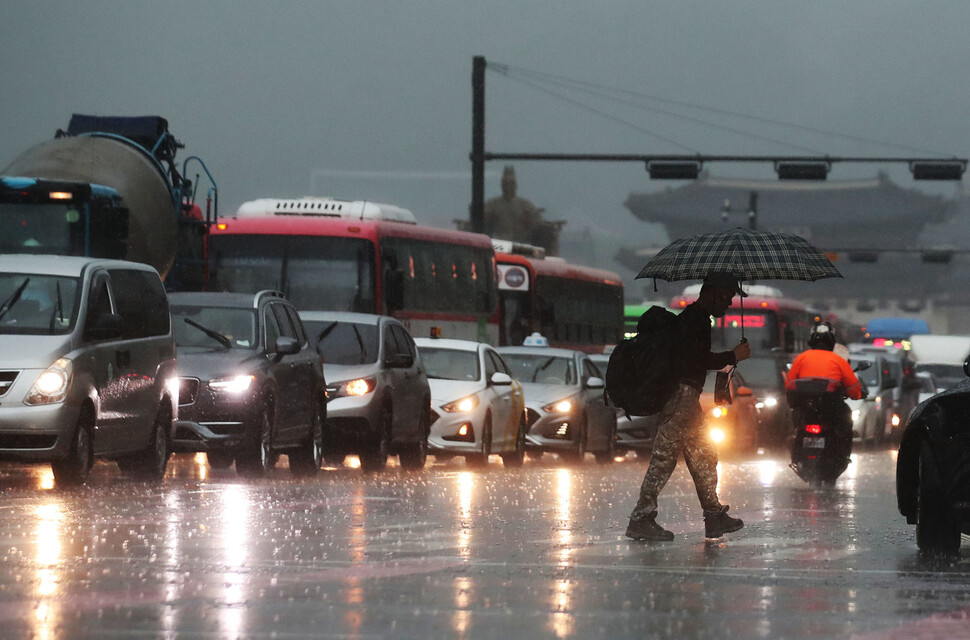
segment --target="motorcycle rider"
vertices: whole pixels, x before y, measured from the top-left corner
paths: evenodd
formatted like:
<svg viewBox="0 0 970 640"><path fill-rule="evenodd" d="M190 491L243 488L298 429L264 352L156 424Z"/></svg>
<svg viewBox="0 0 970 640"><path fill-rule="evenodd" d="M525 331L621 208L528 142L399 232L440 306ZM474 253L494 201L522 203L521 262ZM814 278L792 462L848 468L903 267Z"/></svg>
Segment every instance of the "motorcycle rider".
<svg viewBox="0 0 970 640"><path fill-rule="evenodd" d="M830 322L820 322L814 326L808 340L809 348L795 358L787 375L788 384L800 378L826 378L840 382L846 396L853 399L861 399L866 394L863 386L847 360L833 351L838 339ZM851 411L845 403L841 402L839 407L831 412L833 419L837 420L836 431L839 435L840 444L846 458L851 453L852 433Z"/></svg>

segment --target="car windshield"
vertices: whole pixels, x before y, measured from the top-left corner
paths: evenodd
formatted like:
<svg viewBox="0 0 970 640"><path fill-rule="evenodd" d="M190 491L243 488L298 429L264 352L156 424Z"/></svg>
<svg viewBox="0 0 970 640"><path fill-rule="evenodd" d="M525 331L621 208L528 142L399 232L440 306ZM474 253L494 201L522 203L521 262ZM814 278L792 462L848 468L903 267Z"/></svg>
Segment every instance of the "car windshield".
<svg viewBox="0 0 970 640"><path fill-rule="evenodd" d="M171 312L173 319L176 342L179 347L229 348L252 349L257 345L255 334L255 313L252 309L224 307L182 306L171 306ZM227 342L222 340L220 336L226 338Z"/></svg>
<svg viewBox="0 0 970 640"><path fill-rule="evenodd" d="M212 262L212 289L251 293L266 289L277 289L284 292L298 309L316 309L332 311L351 311L372 313L376 311L376 297L375 254L373 245L365 239L316 236L251 235L215 235L210 238Z"/></svg>
<svg viewBox="0 0 970 640"><path fill-rule="evenodd" d="M317 352L324 357L324 364L345 365L353 365L373 363L377 361L379 352L378 329L376 325L330 320L302 320L311 343L316 345Z"/></svg>
<svg viewBox="0 0 970 640"><path fill-rule="evenodd" d="M421 347L420 352L427 371L428 378L450 380L479 380L481 376L478 356L477 352L433 347Z"/></svg>
<svg viewBox="0 0 970 640"><path fill-rule="evenodd" d="M0 273L0 334L28 334L32 335L63 334L71 332L76 322L79 282L78 278L20 273Z"/></svg>
<svg viewBox="0 0 970 640"><path fill-rule="evenodd" d="M540 354L504 353L501 355L512 371L515 378L523 382L545 384L560 384L573 385L577 383L577 378L573 358Z"/></svg>

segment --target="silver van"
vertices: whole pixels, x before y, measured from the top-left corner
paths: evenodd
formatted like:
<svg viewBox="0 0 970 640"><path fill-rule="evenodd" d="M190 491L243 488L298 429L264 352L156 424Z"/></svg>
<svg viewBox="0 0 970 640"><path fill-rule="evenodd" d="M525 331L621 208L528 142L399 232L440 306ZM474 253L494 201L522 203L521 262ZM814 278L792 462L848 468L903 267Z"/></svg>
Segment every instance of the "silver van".
<svg viewBox="0 0 970 640"><path fill-rule="evenodd" d="M96 456L116 461L124 474L146 479L161 479L167 465L177 411L178 382L174 339L166 294L158 274L151 266L125 261L45 255L0 255L0 460L50 463L57 486L84 484Z"/></svg>

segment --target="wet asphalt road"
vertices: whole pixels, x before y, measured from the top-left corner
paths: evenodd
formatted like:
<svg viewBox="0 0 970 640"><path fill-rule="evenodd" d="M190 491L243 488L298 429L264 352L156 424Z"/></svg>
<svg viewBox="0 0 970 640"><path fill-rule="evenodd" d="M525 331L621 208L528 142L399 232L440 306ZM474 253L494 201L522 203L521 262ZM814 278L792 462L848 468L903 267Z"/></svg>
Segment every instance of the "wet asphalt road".
<svg viewBox="0 0 970 640"><path fill-rule="evenodd" d="M919 557L913 531L896 512L894 493L894 451L862 452L833 489L813 490L796 478L780 455L721 461L720 494L747 526L717 542L705 542L696 495L682 462L660 498L660 522L677 534L673 543L634 543L622 536L646 463L632 457L611 465L561 466L553 456L507 471L496 456L486 470L467 470L462 462L430 463L422 473L392 468L372 476L350 467L323 470L315 479L292 479L284 457L274 474L258 481L242 481L231 470L215 473L193 455L173 458L167 478L159 486L128 482L112 464L98 463L87 488L57 491L46 468L4 465L0 470L3 497L0 524L0 638L826 638L970 638L970 541L965 537L962 557L947 561Z"/></svg>

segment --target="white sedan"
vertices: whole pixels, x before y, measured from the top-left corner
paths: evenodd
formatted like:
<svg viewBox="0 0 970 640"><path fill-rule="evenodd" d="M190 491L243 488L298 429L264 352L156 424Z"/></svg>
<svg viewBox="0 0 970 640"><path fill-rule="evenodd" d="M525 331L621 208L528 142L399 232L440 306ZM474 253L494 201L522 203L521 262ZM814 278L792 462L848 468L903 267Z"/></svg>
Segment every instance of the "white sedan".
<svg viewBox="0 0 970 640"><path fill-rule="evenodd" d="M467 465L484 466L492 453L500 454L505 466L521 466L524 458L526 427L525 403L521 384L512 377L510 369L499 354L489 345L472 341L449 339L416 338L415 342L425 365L431 391L432 421L428 442L429 452L440 459L456 455L464 456Z"/></svg>

